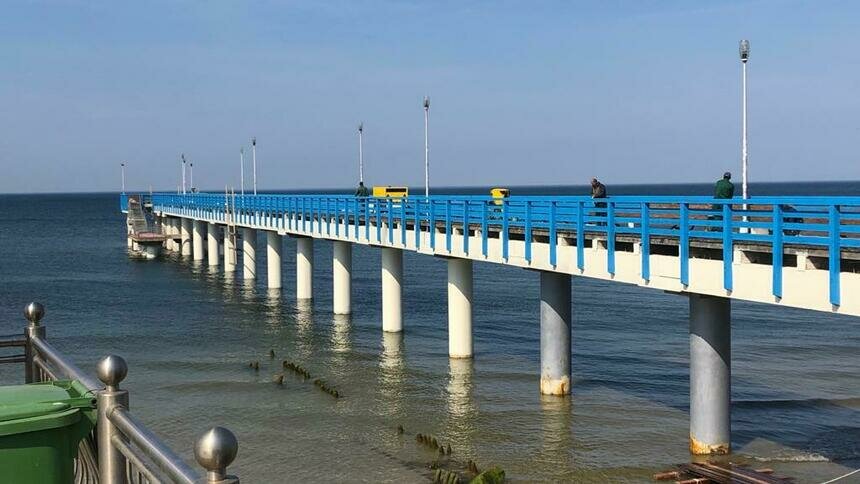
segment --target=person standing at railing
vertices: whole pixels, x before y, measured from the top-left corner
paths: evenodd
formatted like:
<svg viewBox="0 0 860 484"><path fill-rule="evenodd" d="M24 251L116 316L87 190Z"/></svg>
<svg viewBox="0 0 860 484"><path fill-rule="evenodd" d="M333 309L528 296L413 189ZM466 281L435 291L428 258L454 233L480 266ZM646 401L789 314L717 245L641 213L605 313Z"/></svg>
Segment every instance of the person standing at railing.
<svg viewBox="0 0 860 484"><path fill-rule="evenodd" d="M715 183L714 199L732 199L734 196L734 186L731 181L731 173L727 171L720 180ZM711 209L721 213L723 209L723 204L713 204ZM709 220L715 220L722 221L722 215L716 215L714 216L709 216ZM714 229L714 227L710 227L710 229Z"/></svg>
<svg viewBox="0 0 860 484"><path fill-rule="evenodd" d="M364 184L362 180L356 190L355 195L357 197L368 197L370 194L369 190Z"/></svg>
<svg viewBox="0 0 860 484"><path fill-rule="evenodd" d="M592 195L592 199L604 199L607 197L607 193L605 185L599 181L595 176L591 181ZM605 209L608 205L604 202L595 202L595 207ZM592 215L597 216L602 216L606 217L606 210L602 211L597 211L592 213ZM598 221L597 225L604 225L606 224Z"/></svg>

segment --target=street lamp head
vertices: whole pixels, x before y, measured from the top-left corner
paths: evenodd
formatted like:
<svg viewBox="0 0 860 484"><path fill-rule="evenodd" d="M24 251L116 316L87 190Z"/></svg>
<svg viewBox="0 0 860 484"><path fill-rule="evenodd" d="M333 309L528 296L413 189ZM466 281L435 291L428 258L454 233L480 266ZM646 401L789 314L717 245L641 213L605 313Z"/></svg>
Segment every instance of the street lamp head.
<svg viewBox="0 0 860 484"><path fill-rule="evenodd" d="M256 138L254 137L252 137L252 146L255 146L256 144Z"/></svg>
<svg viewBox="0 0 860 484"><path fill-rule="evenodd" d="M741 61L745 64L748 60L750 51L750 44L748 40L741 40L739 46L739 52Z"/></svg>
<svg viewBox="0 0 860 484"><path fill-rule="evenodd" d="M181 155L181 159L183 163L186 163L186 161L184 153L182 154Z"/></svg>
<svg viewBox="0 0 860 484"><path fill-rule="evenodd" d="M425 109L429 109L430 105L429 97L427 96L424 97L423 105Z"/></svg>
<svg viewBox="0 0 860 484"><path fill-rule="evenodd" d="M363 122L360 122L358 126L358 132L361 133L363 132Z"/></svg>

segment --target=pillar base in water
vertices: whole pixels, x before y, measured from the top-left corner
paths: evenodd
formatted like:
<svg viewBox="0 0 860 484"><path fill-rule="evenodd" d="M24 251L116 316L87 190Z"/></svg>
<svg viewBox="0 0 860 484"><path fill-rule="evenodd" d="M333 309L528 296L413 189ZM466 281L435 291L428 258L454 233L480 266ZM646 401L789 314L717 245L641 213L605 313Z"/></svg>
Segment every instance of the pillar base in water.
<svg viewBox="0 0 860 484"><path fill-rule="evenodd" d="M689 298L690 304L690 452L697 455L726 454L730 452L731 425L730 417L731 365L731 301L726 298L690 294Z"/></svg>
<svg viewBox="0 0 860 484"><path fill-rule="evenodd" d="M296 297L297 300L311 300L313 296L313 263L314 259L313 244L313 239L308 237L299 237L296 241L297 250Z"/></svg>
<svg viewBox="0 0 860 484"><path fill-rule="evenodd" d="M448 267L448 316L449 358L469 358L473 357L472 310L473 282L472 261L467 259L450 258L447 263Z"/></svg>
<svg viewBox="0 0 860 484"><path fill-rule="evenodd" d="M402 250L388 247L381 249L382 261L382 329L387 332L401 332L403 328L402 313L402 283L403 275Z"/></svg>
<svg viewBox="0 0 860 484"><path fill-rule="evenodd" d="M567 395L571 393L571 275L540 271L540 315L541 369L540 392L547 395Z"/></svg>
<svg viewBox="0 0 860 484"><path fill-rule="evenodd" d="M338 241L333 241L333 312L337 315L346 315L351 313L351 290L352 246L350 242Z"/></svg>

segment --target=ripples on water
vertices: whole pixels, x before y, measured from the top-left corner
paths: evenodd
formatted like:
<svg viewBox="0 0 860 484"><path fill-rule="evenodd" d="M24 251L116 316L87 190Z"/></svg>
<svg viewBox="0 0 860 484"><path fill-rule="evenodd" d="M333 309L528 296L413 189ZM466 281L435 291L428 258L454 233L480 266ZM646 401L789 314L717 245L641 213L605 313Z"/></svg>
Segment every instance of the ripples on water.
<svg viewBox="0 0 860 484"><path fill-rule="evenodd" d="M286 240L283 294L266 290L264 268L255 286L174 257L149 263L126 258L123 223L112 195L75 196L0 197L0 333L20 331L22 306L33 298L47 304L48 338L85 368L92 368L99 356L113 352L127 357L132 409L190 460L193 438L214 423L232 428L240 439L240 454L232 469L247 482L318 481L423 482L434 454L415 444L415 433L431 434L452 445L455 465L472 458L482 467L499 464L514 481L641 482L676 463L688 461L688 330L686 298L630 286L574 277L573 398L541 397L538 393L539 349L537 273L488 264L475 264L474 361L447 359L446 261L405 253L405 331L403 335L381 333L379 251L355 246L352 317L331 315L331 248L317 241L314 305L297 305L293 297L295 241ZM814 483L860 466L859 319L737 302L733 310L733 457ZM288 373L283 386L271 383L284 358L300 364L345 395L337 400ZM7 383L20 377L19 370L0 368ZM247 368L250 360L260 360L260 372ZM396 433L398 423L406 428L404 436Z"/></svg>

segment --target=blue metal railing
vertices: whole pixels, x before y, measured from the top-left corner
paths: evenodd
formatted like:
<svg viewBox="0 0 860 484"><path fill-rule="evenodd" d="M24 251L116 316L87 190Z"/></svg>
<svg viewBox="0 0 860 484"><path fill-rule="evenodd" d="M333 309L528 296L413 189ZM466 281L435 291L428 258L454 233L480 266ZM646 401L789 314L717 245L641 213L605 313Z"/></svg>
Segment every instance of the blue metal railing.
<svg viewBox="0 0 860 484"><path fill-rule="evenodd" d="M414 197L399 199L329 195L230 195L199 193L185 195L161 193L152 195L153 210L187 214L193 210L224 212L227 205L237 214L286 217L288 230L312 231L330 233L331 220L353 223L354 230L347 229L346 236L358 240L360 224L364 224L364 238L381 243L394 243L394 224L419 227L420 231L429 233L429 249L436 250L438 229L444 228L444 247L451 252L457 236L464 251L468 250L469 229L479 229L482 236L481 252L486 256L491 232L497 233L501 242L503 259L510 259L510 241L513 234L524 239L523 258L532 261L532 244L536 233L545 236L549 247L548 264L556 267L558 233L576 234L577 268L585 270L584 249L586 238L605 238L607 249L607 271L614 274L616 243L619 236L641 240L641 274L644 280L650 280L650 259L652 238L659 237L677 240L681 283L688 286L691 242L712 243L722 247L724 289L731 291L733 287L732 268L733 245L738 242L760 245L772 253L772 292L775 297L782 297L782 272L784 248L789 244L828 252L830 279L830 303L840 305L839 275L841 268L841 249L860 249L860 197L760 197L747 200L668 196L621 196L598 200L577 196L515 196L499 200L484 196L448 196ZM420 249L421 235L416 230L415 245ZM462 235L454 235L454 226L462 228ZM382 232L383 221L387 223L387 233ZM405 231L399 241L405 245ZM371 225L376 226L371 239Z"/></svg>

